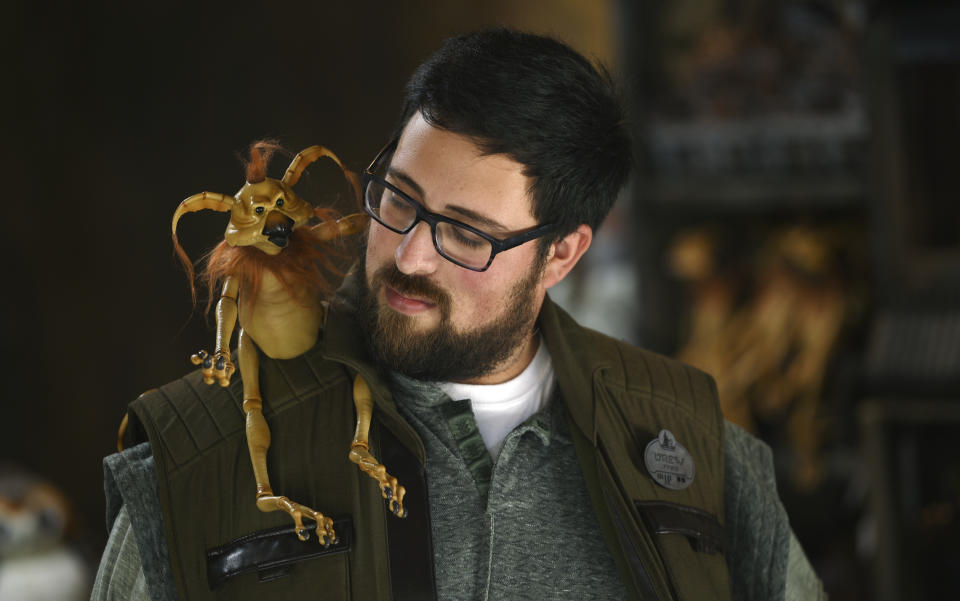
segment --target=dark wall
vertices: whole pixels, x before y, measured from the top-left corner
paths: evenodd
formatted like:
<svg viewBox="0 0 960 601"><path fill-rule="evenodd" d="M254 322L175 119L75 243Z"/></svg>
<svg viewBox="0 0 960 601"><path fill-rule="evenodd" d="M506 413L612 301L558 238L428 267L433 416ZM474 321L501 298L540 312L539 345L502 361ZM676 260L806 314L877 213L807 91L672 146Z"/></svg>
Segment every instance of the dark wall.
<svg viewBox="0 0 960 601"><path fill-rule="evenodd" d="M499 21L495 8L418 0L410 2L274 2L258 5L152 2L81 3L15 2L0 9L2 35L9 47L3 52L4 190L3 250L6 262L2 301L2 341L7 375L0 419L0 460L19 463L58 484L77 506L81 527L95 549L104 539L101 458L113 451L123 407L141 393L187 372L189 354L212 343L212 332L197 311L193 314L185 278L171 251L170 218L180 200L203 189L233 194L244 181L237 155L255 138L274 135L293 151L318 143L335 150L350 168L361 169L386 140L398 111L403 84L414 67L448 35ZM181 220L181 240L194 258L221 238L226 216L205 212ZM274 170L285 168L286 159L277 159Z"/></svg>

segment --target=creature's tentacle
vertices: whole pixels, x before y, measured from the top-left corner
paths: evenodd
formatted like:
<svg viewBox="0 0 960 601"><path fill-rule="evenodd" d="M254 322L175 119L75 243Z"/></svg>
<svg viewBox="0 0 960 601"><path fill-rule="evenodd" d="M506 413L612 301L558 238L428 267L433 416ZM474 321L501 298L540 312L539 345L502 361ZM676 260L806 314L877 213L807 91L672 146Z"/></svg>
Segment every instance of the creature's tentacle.
<svg viewBox="0 0 960 601"><path fill-rule="evenodd" d="M234 202L233 197L211 192L203 192L189 197L181 202L174 214L171 226L173 243L176 254L186 270L190 287L192 300L196 303L196 294L194 284L194 270L192 262L179 243L177 235L177 227L179 219L186 213L204 210L214 210L222 212L231 212Z"/></svg>
<svg viewBox="0 0 960 601"><path fill-rule="evenodd" d="M310 164L323 157L327 157L332 160L343 170L343 166L337 156L331 151L319 145L314 145L298 153L293 160L282 178L282 182L292 187L296 185L303 172Z"/></svg>
<svg viewBox="0 0 960 601"><path fill-rule="evenodd" d="M176 210L172 219L172 233L175 238L178 220L186 213L204 210L214 210L222 212L230 212L234 204L234 198L226 195L207 191L191 196L182 201Z"/></svg>
<svg viewBox="0 0 960 601"><path fill-rule="evenodd" d="M354 382L354 400L357 412L357 423L355 435L349 454L349 459L358 465L361 470L378 482L383 498L388 500L391 511L399 517L406 517L407 513L403 503L405 488L399 484L397 478L389 475L384 467L369 451L369 432L371 421L373 405L372 396L365 380L358 373Z"/></svg>
<svg viewBox="0 0 960 601"><path fill-rule="evenodd" d="M259 386L259 359L252 340L242 328L239 335L238 351L240 368L243 376L243 409L246 415L246 433L251 460L257 488L256 506L262 511L267 512L280 510L286 512L294 521L298 538L304 541L309 538L309 531L303 524L302 517L308 517L316 522L316 533L320 542L325 546L335 543L337 539L333 526L333 520L319 512L281 496L275 495L270 485L267 464L267 454L271 441L271 434L267 423L262 413L262 403Z"/></svg>

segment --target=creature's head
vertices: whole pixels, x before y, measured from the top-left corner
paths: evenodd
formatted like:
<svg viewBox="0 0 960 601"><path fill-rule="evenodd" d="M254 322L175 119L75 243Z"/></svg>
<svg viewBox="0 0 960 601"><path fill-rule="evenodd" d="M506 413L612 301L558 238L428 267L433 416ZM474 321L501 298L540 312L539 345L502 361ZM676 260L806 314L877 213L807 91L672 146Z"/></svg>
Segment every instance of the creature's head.
<svg viewBox="0 0 960 601"><path fill-rule="evenodd" d="M298 196L285 182L269 178L255 183L248 182L235 194L231 214L231 218L225 233L225 241L232 246L252 246L270 255L276 255L286 247L293 229L307 224L313 215L313 209L311 205Z"/></svg>
<svg viewBox="0 0 960 601"><path fill-rule="evenodd" d="M293 191L292 186L296 184L304 169L312 162L324 156L331 158L340 166L340 162L334 154L319 146L310 147L297 155L281 180L266 177L266 167L272 155L280 147L273 141L259 141L250 146L250 159L246 164L246 183L232 198L216 193L206 192L189 197L180 204L173 218L172 231L175 243L177 223L183 214L206 209L230 212L231 218L225 233L225 240L232 246L252 246L270 255L276 255L284 249L294 228L307 224L314 213L314 209Z"/></svg>
<svg viewBox="0 0 960 601"><path fill-rule="evenodd" d="M330 212L314 208L292 190L308 164L326 156L344 169L336 155L321 146L312 146L299 153L293 160L280 181L266 176L266 167L272 155L279 147L274 141L258 141L250 146L250 160L246 162L246 184L232 197L214 192L205 192L191 196L180 203L172 219L172 236L175 249L187 272L193 293L193 265L178 241L176 232L179 219L186 213L204 210L213 210L232 213L225 234L225 242L232 247L251 247L271 256L279 255L287 246L294 229L308 225L312 217L328 218ZM356 189L356 183L349 172L343 171Z"/></svg>

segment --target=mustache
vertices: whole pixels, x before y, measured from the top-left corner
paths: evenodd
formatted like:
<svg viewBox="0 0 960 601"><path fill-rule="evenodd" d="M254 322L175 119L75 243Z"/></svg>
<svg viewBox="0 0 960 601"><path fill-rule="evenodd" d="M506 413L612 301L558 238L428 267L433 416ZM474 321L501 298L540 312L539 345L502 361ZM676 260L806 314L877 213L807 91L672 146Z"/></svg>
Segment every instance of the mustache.
<svg viewBox="0 0 960 601"><path fill-rule="evenodd" d="M377 270L371 279L372 287L375 291L385 284L402 294L421 298L437 305L441 311L441 316L445 318L449 315L451 300L449 294L426 276L420 275L409 275L402 273L392 262Z"/></svg>

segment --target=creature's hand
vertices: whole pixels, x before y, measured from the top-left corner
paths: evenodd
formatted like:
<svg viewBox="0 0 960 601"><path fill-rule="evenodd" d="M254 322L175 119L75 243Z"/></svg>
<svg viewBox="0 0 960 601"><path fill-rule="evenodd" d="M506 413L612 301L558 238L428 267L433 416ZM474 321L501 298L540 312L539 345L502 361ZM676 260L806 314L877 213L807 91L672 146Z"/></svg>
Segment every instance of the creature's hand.
<svg viewBox="0 0 960 601"><path fill-rule="evenodd" d="M398 517L407 517L407 511L403 504L403 500L406 492L405 487L399 484L398 479L387 473L385 466L379 463L363 444L354 443L349 454L349 459L358 465L362 471L378 482L382 497L387 500L390 510Z"/></svg>
<svg viewBox="0 0 960 601"><path fill-rule="evenodd" d="M200 350L199 352L191 356L191 362L195 365L202 365L202 373L205 384L213 384L215 380L223 387L229 386L231 376L235 372L235 367L230 358L230 352L226 350L217 351L214 355L211 355L204 350Z"/></svg>
<svg viewBox="0 0 960 601"><path fill-rule="evenodd" d="M283 496L276 496L268 492L258 497L256 506L262 511L267 512L280 510L285 512L292 517L295 523L295 531L298 538L302 541L308 540L310 531L302 521L304 517L314 520L316 524L315 530L319 543L326 548L333 544L338 544L339 540L333 526L333 520L319 512L298 503L294 502Z"/></svg>

